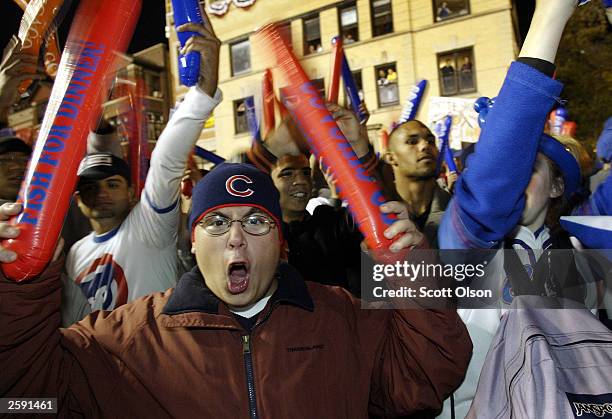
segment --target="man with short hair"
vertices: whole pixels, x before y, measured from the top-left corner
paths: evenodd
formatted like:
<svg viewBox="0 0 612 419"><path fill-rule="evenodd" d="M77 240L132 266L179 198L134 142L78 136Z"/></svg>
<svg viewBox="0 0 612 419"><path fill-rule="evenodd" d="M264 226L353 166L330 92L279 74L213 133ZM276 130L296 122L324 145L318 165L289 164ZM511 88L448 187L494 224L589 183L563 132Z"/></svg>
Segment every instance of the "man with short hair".
<svg viewBox="0 0 612 419"><path fill-rule="evenodd" d="M424 234L433 248L437 248L437 231L443 214L451 197L449 193L440 187L436 181L436 169L439 151L436 146L434 134L419 120L409 120L396 127L390 134L388 148L384 155L385 162L390 165L393 171L396 193L406 203L411 218Z"/></svg>
<svg viewBox="0 0 612 419"><path fill-rule="evenodd" d="M288 245L288 262L296 268L305 279L329 285L343 286L356 296L360 296L361 241L363 237L348 211L340 205L341 201L336 200L337 205L318 205L311 214L306 210L311 194L313 184L309 159L304 154L296 156L286 155L279 158L271 173L272 180L280 194L280 205L282 212L282 219L286 224L286 237Z"/></svg>
<svg viewBox="0 0 612 419"><path fill-rule="evenodd" d="M280 259L284 245L279 196L269 176L250 165L225 163L216 167L194 187L190 223L196 267L181 277L175 289L148 296L112 311L95 313L67 329L58 329L58 262L52 263L39 279L14 284L0 275L1 323L7 326L0 328L0 393L7 397L57 397L59 416L79 414L88 417L142 417L146 416L272 418L368 418L368 412L388 418L424 409L439 410L444 398L461 382L470 354L471 342L454 309L429 310L422 307L418 299L410 300L411 310L361 309L361 302L342 289L304 281L297 271ZM385 233L402 248L423 247L426 243L409 219L398 219ZM20 210L0 206L0 221ZM0 222L0 237L4 237L6 224ZM7 251L0 247L0 261Z"/></svg>

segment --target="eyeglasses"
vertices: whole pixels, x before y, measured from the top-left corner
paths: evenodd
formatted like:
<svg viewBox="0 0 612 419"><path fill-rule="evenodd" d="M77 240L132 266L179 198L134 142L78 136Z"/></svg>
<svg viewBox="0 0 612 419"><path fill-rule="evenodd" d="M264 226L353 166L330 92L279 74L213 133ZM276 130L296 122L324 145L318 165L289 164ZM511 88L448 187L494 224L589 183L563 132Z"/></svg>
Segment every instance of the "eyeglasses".
<svg viewBox="0 0 612 419"><path fill-rule="evenodd" d="M259 236L265 235L269 233L270 229L276 225L277 223L262 215L252 214L240 219L233 220L219 215L208 217L199 222L198 225L203 228L206 233L213 236L219 236L224 234L230 230L231 226L234 222L239 222L243 230L250 235Z"/></svg>
<svg viewBox="0 0 612 419"><path fill-rule="evenodd" d="M0 155L0 166L5 166L11 163L15 163L18 164L26 166L29 161L29 156L25 156L20 154L8 153L4 153L6 154Z"/></svg>

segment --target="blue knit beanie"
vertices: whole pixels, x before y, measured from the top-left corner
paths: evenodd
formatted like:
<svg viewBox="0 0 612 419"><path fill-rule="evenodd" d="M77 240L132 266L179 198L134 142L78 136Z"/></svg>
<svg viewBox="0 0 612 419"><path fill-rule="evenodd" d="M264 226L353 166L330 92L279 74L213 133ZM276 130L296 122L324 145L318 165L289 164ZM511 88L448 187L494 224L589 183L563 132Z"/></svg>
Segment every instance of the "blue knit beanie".
<svg viewBox="0 0 612 419"><path fill-rule="evenodd" d="M220 208L234 206L252 206L260 209L272 217L276 223L280 238L283 243L282 226L282 214L279 199L279 194L270 176L250 164L240 163L222 163L218 165L201 180L196 185L193 191L190 221L190 229L192 234L197 223L208 213Z"/></svg>

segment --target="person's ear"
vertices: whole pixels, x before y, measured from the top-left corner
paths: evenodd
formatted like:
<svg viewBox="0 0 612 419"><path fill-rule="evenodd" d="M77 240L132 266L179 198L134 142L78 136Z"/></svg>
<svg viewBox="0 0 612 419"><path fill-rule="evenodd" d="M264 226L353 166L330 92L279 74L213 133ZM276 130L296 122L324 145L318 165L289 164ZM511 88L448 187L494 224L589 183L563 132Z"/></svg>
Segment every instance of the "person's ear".
<svg viewBox="0 0 612 419"><path fill-rule="evenodd" d="M191 254L195 255L196 253L196 248L195 241L192 241L191 250Z"/></svg>
<svg viewBox="0 0 612 419"><path fill-rule="evenodd" d="M557 198L563 195L564 191L564 182L562 178L563 177L558 177L554 178L551 186L551 190L549 196L551 198Z"/></svg>
<svg viewBox="0 0 612 419"><path fill-rule="evenodd" d="M392 166L396 166L397 164L397 162L394 154L392 151L386 150L383 156L383 160L388 164Z"/></svg>
<svg viewBox="0 0 612 419"><path fill-rule="evenodd" d="M129 185L131 186L128 186L128 193L129 201L130 205L135 205L136 203L136 198L135 189L133 185Z"/></svg>

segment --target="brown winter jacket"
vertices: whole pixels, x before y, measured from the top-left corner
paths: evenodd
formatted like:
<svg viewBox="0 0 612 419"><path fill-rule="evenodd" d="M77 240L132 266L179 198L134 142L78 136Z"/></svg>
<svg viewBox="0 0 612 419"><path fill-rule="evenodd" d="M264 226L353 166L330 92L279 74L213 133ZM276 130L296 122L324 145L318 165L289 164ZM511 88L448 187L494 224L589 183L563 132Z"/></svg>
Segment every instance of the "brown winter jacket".
<svg viewBox="0 0 612 419"><path fill-rule="evenodd" d="M57 397L61 417L72 416L119 418L169 417L184 418L368 418L368 410L379 415L392 415L424 409L438 409L444 400L462 381L471 353L471 344L466 328L454 311L398 310L360 310L360 302L343 289L304 282L294 269L286 265L279 265L279 286L249 335L207 288L197 268L180 279L176 288L140 299L110 312L96 312L67 329L60 329L60 262L51 265L41 277L33 281L17 284L0 277L0 396L5 397Z"/></svg>

